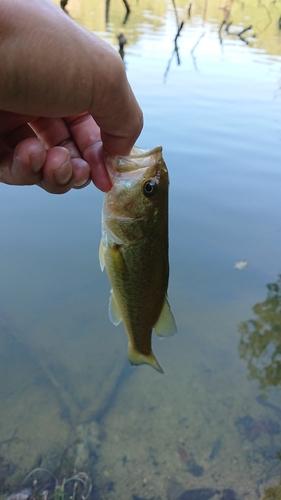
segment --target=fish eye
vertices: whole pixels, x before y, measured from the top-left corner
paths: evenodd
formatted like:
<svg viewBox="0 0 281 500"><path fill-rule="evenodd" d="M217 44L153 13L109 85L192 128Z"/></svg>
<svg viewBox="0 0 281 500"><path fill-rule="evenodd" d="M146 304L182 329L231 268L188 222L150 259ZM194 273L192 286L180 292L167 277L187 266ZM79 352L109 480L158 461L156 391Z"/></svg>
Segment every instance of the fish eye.
<svg viewBox="0 0 281 500"><path fill-rule="evenodd" d="M146 197L151 197L156 194L158 187L158 181L155 179L151 179L147 181L146 181L143 186L143 192Z"/></svg>

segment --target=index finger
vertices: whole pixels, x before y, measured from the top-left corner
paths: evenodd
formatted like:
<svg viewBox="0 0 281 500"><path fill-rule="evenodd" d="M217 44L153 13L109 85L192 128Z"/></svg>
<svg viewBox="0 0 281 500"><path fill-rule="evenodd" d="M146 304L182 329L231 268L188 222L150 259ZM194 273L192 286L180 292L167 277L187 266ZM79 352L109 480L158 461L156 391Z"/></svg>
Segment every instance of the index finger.
<svg viewBox="0 0 281 500"><path fill-rule="evenodd" d="M100 129L93 118L89 113L85 113L78 116L65 118L65 122L68 127L72 137L85 161L90 165L91 171L91 178L95 185L101 190L106 192L110 190L112 185L105 164L103 154L103 145L101 139Z"/></svg>

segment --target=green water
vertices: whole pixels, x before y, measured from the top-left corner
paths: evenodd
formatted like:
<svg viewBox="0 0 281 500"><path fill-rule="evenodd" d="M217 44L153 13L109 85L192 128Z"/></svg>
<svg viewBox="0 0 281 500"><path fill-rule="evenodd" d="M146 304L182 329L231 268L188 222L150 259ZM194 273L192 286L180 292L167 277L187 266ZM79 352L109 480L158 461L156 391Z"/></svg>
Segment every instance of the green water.
<svg viewBox="0 0 281 500"><path fill-rule="evenodd" d="M1 185L0 251L0 486L3 499L12 490L17 490L26 474L35 467L46 467L61 476L74 468L88 473L93 481L92 500L166 500L176 480L184 490L195 488L233 489L237 498L253 500L265 497L265 488L278 486L281 476L281 461L277 458L281 448L281 324L279 282L281 271L281 165L280 38L278 25L281 9L279 4L233 3L231 35L222 30L223 44L219 42L218 30L223 16L218 3L193 3L189 19L186 4L180 1L177 11L169 0L129 2L132 12L124 26L124 3L111 0L108 23L105 23L105 1L69 0L68 13L117 47L116 35L122 31L128 40L124 58L129 80L145 114L145 126L137 145L145 149L162 144L170 175L170 275L169 298L178 326L178 335L162 341L153 338L153 350L165 372L162 376L147 366L131 368L127 360L127 340L122 325L115 329L108 319L109 282L99 267L100 215L103 195L93 187L61 196L50 195L36 187L17 188ZM179 65L173 41L177 31L177 22L185 21L178 43ZM253 23L253 30L245 33L246 44L235 34ZM241 261L249 262L243 270L234 269L234 264ZM221 492L212 498L220 500Z"/></svg>

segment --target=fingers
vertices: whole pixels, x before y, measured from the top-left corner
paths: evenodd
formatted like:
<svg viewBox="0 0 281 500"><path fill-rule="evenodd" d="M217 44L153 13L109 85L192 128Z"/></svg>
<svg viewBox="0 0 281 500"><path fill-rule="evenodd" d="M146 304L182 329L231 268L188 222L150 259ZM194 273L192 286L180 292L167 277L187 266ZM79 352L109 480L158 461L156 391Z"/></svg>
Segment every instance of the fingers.
<svg viewBox="0 0 281 500"><path fill-rule="evenodd" d="M75 187L81 186L86 176L93 181L97 188L103 191L109 191L112 185L104 162L102 145L99 128L92 117L89 113L84 113L80 115L63 119L57 119L39 118L30 124L33 129L47 147L62 146L70 152L73 166L77 169ZM78 164L80 168L78 173ZM82 163L83 159L86 162ZM83 164L84 166L84 174L83 171ZM86 164L88 168L86 171Z"/></svg>
<svg viewBox="0 0 281 500"><path fill-rule="evenodd" d="M91 175L89 166L86 161L80 158L71 158L70 152L66 148L60 147L56 147L46 150L39 138L29 138L22 141L18 144L13 152L9 152L0 159L0 182L13 185L28 185L37 184L50 193L59 194L65 193L74 187L82 187L87 183Z"/></svg>
<svg viewBox="0 0 281 500"><path fill-rule="evenodd" d="M46 148L50 148L56 146L63 146L67 148L70 152L72 157L76 157L80 155L80 153L77 147L73 141L71 136L70 131L66 124L64 120L59 118L46 118L40 117L33 120L30 124L30 126L36 134L46 146Z"/></svg>
<svg viewBox="0 0 281 500"><path fill-rule="evenodd" d="M90 166L91 172L91 178L96 187L104 192L110 191L112 184L105 165L103 153L103 146L100 135L100 130L90 114L86 113L79 116L66 118L65 121L73 138L79 149L82 156Z"/></svg>
<svg viewBox="0 0 281 500"><path fill-rule="evenodd" d="M38 183L41 180L42 176L41 170L44 164L46 157L46 150L39 139L35 138L29 138L22 141L18 144L13 152L8 152L1 157L0 162L0 182L15 185L29 185Z"/></svg>
<svg viewBox="0 0 281 500"><path fill-rule="evenodd" d="M88 182L90 178L90 167L82 158L71 158L70 152L66 148L60 147L54 147L47 151L46 159L42 171L42 180L37 184L47 191L54 194L64 194L72 188L77 188L84 187Z"/></svg>
<svg viewBox="0 0 281 500"><path fill-rule="evenodd" d="M91 178L96 187L105 193L111 189L112 185L108 172L105 165L104 158L104 151L102 142L100 141L86 149L84 152L84 157L91 167Z"/></svg>
<svg viewBox="0 0 281 500"><path fill-rule="evenodd" d="M32 128L45 145L48 150L46 162L44 166L44 176L40 186L49 192L56 193L60 193L67 192L71 187L78 188L84 187L91 178L90 169L90 165L83 159L76 143L71 136L71 132L64 120L60 119L38 118L30 124ZM67 158L65 155L68 150Z"/></svg>

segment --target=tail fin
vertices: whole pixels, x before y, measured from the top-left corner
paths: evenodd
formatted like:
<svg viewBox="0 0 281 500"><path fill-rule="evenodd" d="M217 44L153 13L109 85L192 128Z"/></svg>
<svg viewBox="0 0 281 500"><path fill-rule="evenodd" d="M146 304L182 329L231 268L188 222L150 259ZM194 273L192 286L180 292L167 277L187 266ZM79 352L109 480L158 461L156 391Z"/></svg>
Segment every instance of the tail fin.
<svg viewBox="0 0 281 500"><path fill-rule="evenodd" d="M161 373L165 373L164 372L162 368L159 364L154 355L152 351L147 355L141 353L134 349L134 347L129 342L128 349L128 357L131 364L134 365L148 364Z"/></svg>

